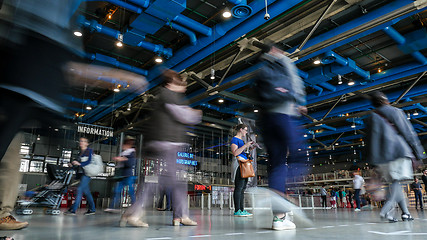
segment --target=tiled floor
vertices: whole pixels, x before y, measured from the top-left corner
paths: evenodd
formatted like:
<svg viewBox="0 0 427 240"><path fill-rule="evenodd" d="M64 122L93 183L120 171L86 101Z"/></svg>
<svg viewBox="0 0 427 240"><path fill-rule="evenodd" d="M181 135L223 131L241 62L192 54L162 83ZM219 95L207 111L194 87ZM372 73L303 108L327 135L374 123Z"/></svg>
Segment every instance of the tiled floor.
<svg viewBox="0 0 427 240"><path fill-rule="evenodd" d="M171 226L172 212L148 211L144 220L150 224L150 228L119 228L118 223L120 215L107 214L99 211L94 216L85 216L81 214L77 216L47 216L37 212L31 216L17 216L21 220L26 220L31 224L28 228L18 231L0 231L0 236L13 236L16 240L25 239L53 239L76 240L107 239L215 239L263 240L272 239L338 239L342 240L357 239L382 239L386 240L395 239L427 239L427 216L422 212L411 209L413 215L416 219L411 222L386 223L380 220L378 216L379 210L370 211L354 212L349 209L327 210L303 210L312 223L312 225L300 220L295 215L296 230L280 231L271 231L271 212L264 210L255 211L254 217L249 218L233 217L230 210L194 210L190 212L192 217L200 225L193 227L184 226L176 227Z"/></svg>

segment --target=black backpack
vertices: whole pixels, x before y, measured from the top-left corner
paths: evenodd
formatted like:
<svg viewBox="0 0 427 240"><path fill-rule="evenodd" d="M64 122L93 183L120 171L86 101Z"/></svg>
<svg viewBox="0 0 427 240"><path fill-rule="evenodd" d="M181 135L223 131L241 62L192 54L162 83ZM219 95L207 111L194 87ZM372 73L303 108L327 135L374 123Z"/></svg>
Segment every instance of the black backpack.
<svg viewBox="0 0 427 240"><path fill-rule="evenodd" d="M287 101L295 101L295 93L292 86L291 74L288 68L281 63L280 61L264 60L261 67L257 72L254 83L255 90L258 104L261 109L270 109L275 107Z"/></svg>

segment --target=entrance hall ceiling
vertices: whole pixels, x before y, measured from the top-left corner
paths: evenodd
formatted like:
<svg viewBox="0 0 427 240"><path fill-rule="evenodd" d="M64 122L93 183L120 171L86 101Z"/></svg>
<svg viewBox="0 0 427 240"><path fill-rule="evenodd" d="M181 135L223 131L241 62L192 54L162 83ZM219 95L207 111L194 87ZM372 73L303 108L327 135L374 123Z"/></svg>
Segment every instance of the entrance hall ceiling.
<svg viewBox="0 0 427 240"><path fill-rule="evenodd" d="M236 123L238 117L257 119L257 114L251 86L254 72L258 69L259 49L249 44L254 38L262 42L271 43L288 52L295 61L306 86L309 113L302 120L307 138L313 151L356 147L363 145L363 119L372 107L364 97L366 93L376 90L383 90L392 101L405 110L419 135L424 138L426 134L427 75L423 75L427 69L427 0L398 0L394 1L376 0L285 0L267 1L270 18L265 20L265 0L246 1L182 0L110 0L106 1L87 1L77 9L75 18L83 33L83 40L88 62L116 67L144 74L150 83L149 89L143 94L137 94L127 91L116 93L111 89L101 89L94 87L74 88L67 94L75 100L68 107L85 122L115 127L115 129L138 131L143 128L159 83L159 74L162 67L172 68L187 77L189 84L187 94L190 106L203 110L203 123L189 130L194 137L209 134L220 136ZM332 2L332 6L306 43L300 47L321 15ZM221 15L226 8L233 9L238 16L226 19ZM82 100L91 100L92 110L85 110ZM155 62L157 55L163 58L162 65ZM116 45L119 40L124 44L121 48Z"/></svg>

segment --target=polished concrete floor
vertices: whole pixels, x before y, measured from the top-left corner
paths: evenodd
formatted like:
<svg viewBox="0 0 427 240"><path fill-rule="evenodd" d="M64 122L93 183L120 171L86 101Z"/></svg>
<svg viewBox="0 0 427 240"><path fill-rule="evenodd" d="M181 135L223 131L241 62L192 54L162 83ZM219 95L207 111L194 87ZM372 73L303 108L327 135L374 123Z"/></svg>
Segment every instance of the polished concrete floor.
<svg viewBox="0 0 427 240"><path fill-rule="evenodd" d="M0 236L12 236L15 240L26 239L53 239L76 240L107 239L216 239L222 240L231 239L247 240L266 239L338 239L342 240L357 239L427 239L427 213L410 209L416 220L409 222L386 223L378 217L379 210L354 212L349 209L309 210L303 210L311 223L294 216L294 220L297 225L297 230L276 231L270 230L272 217L270 212L266 210L260 210L254 211L254 217L246 218L233 217L230 210L199 210L193 209L191 213L192 218L198 222L199 226L183 226L177 227L171 226L172 212L148 211L144 220L150 224L150 228L120 228L118 224L120 215L109 214L98 211L96 215L90 216L84 216L81 211L78 216L48 216L37 212L30 216L18 216L18 219L28 221L31 225L25 229L17 231L0 231Z"/></svg>

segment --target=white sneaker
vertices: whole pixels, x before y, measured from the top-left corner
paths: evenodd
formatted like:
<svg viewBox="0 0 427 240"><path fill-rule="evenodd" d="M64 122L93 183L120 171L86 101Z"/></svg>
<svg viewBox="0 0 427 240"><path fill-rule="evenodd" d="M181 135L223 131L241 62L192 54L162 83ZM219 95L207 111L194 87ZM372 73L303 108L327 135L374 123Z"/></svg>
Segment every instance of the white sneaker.
<svg viewBox="0 0 427 240"><path fill-rule="evenodd" d="M274 216L272 225L272 229L275 230L289 230L296 229L296 225L285 217L281 218L279 218L276 216Z"/></svg>
<svg viewBox="0 0 427 240"><path fill-rule="evenodd" d="M357 208L353 211L358 212L362 210L358 208Z"/></svg>

